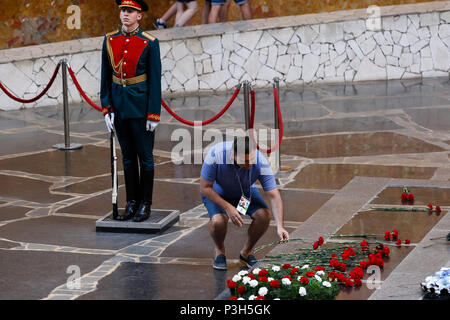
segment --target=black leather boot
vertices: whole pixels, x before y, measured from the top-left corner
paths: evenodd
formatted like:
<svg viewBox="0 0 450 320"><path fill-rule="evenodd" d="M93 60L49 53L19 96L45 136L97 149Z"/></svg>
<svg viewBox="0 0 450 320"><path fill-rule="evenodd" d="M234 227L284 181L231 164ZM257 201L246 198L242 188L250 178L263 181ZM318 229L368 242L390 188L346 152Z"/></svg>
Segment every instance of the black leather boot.
<svg viewBox="0 0 450 320"><path fill-rule="evenodd" d="M124 170L124 174L126 191L126 196L127 202L124 214L116 216L116 220L121 221L125 221L130 219L134 217L138 210L140 205L139 188L139 173L138 168L129 168L131 169Z"/></svg>
<svg viewBox="0 0 450 320"><path fill-rule="evenodd" d="M141 171L141 182L142 198L142 202L140 207L138 211L135 215L133 220L136 222L141 222L146 220L150 217L151 211L152 199L153 189L154 173L154 169L149 171Z"/></svg>

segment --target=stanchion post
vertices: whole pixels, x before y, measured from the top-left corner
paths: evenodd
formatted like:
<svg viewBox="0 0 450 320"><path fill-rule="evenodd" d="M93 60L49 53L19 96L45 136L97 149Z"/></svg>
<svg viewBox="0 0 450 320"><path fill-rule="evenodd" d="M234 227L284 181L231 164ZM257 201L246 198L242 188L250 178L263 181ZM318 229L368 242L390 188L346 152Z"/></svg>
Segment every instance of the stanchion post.
<svg viewBox="0 0 450 320"><path fill-rule="evenodd" d="M277 109L277 103L275 95L274 96L274 124L275 132L277 133L276 137L276 141L278 141L280 132L279 131L279 119ZM280 171L281 163L281 154L280 152L281 144L276 151L275 159L276 163L275 162L275 167L278 173ZM279 94L279 79L280 78L276 77L274 79L273 88L277 90L278 96Z"/></svg>
<svg viewBox="0 0 450 320"><path fill-rule="evenodd" d="M245 80L243 84L244 90L244 107L245 125L245 129L246 131L250 129L250 85L249 81Z"/></svg>
<svg viewBox="0 0 450 320"><path fill-rule="evenodd" d="M69 124L70 122L68 106L68 97L67 74L67 62L65 58L60 62L61 64L62 78L63 96L64 130L64 144L57 144L52 147L60 150L64 150L64 151L81 149L83 145L79 144L70 144L70 129Z"/></svg>

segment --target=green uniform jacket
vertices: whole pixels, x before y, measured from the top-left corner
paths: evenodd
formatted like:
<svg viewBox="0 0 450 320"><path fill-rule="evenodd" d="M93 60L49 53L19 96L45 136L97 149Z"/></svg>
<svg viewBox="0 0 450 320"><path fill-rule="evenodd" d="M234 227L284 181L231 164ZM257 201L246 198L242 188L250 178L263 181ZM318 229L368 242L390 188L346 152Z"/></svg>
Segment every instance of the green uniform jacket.
<svg viewBox="0 0 450 320"><path fill-rule="evenodd" d="M130 34L120 30L107 34L104 40L102 52L101 89L101 102L103 113L114 112L119 119L140 119L145 118L152 121L160 121L161 101L161 66L159 40L147 33L138 28Z"/></svg>

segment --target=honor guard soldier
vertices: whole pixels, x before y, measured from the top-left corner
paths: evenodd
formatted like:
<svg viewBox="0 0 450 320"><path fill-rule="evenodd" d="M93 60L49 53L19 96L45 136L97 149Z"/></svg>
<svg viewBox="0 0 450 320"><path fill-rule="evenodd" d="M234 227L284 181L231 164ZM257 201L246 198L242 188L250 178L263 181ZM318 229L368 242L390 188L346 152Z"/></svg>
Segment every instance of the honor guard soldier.
<svg viewBox="0 0 450 320"><path fill-rule="evenodd" d="M115 130L117 135L122 152L127 204L124 214L118 215L117 220L128 220L132 218L135 222L140 222L149 218L151 211L154 176L154 169L153 150L155 129L160 121L161 99L161 70L160 49L158 39L143 31L139 26L139 22L142 18L142 12L148 10L148 6L144 0L115 0L121 9L120 16L122 24L122 29L106 34L103 45L101 80L101 102L106 124L109 131Z"/></svg>

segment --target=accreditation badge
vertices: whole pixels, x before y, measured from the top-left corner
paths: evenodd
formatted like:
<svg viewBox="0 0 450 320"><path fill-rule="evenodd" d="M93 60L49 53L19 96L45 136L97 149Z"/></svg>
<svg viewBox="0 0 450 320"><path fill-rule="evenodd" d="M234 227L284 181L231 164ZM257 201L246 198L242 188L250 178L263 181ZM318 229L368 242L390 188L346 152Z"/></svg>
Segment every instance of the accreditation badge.
<svg viewBox="0 0 450 320"><path fill-rule="evenodd" d="M237 211L242 215L245 215L249 207L250 203L250 199L249 199L243 195L242 195L239 202L237 207Z"/></svg>

